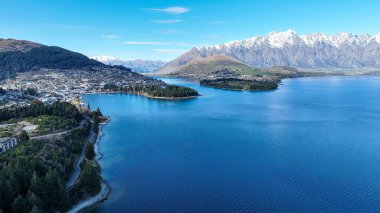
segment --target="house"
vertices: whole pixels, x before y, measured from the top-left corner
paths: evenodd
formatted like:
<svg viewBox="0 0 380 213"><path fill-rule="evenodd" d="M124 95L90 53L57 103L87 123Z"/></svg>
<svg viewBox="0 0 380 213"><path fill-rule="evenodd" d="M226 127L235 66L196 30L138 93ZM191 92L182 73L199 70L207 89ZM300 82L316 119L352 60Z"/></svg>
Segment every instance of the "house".
<svg viewBox="0 0 380 213"><path fill-rule="evenodd" d="M2 153L17 145L18 143L18 142L17 138L13 137L3 137L5 138L0 138L0 153Z"/></svg>

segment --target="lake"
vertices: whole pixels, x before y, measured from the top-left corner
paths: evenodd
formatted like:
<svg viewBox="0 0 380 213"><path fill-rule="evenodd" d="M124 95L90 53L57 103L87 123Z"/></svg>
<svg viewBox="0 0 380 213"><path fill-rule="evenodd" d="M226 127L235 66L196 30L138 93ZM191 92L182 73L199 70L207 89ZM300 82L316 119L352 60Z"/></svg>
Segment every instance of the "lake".
<svg viewBox="0 0 380 213"><path fill-rule="evenodd" d="M194 99L172 101L151 99L133 95L111 94L98 94L85 96L84 101L89 102L92 108L100 107L103 113L110 116L112 120L103 130L105 134L99 144L100 151L104 156L100 161L103 170L102 174L112 190L108 200L84 211L87 212L269 212L285 212L294 211L301 212L371 212L380 211L380 77L323 77L319 78L285 79L277 90L268 92L245 92L221 90L203 87L194 82L177 79L165 79L168 83L187 86L197 89L202 96Z"/></svg>

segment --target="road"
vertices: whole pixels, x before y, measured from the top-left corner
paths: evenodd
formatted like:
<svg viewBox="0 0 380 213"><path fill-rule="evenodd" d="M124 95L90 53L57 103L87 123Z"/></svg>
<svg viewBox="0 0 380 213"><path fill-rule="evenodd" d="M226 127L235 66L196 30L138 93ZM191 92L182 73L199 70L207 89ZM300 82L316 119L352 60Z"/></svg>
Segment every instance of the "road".
<svg viewBox="0 0 380 213"><path fill-rule="evenodd" d="M35 136L29 138L32 140L45 140L50 139L54 137L61 136L69 132L71 130L67 130L65 131L54 133L43 135ZM81 120L78 126L73 129L75 129L82 128L84 125L86 120L90 118L88 117L84 118L86 119Z"/></svg>
<svg viewBox="0 0 380 213"><path fill-rule="evenodd" d="M90 134L87 141L84 145L82 151L82 152L76 164L76 166L73 172L70 177L66 183L66 187L68 188L74 185L80 174L81 170L80 166L82 162L85 158L85 150L87 143L95 143L97 139L97 135L91 128L90 133ZM83 120L89 119L92 124L92 120L88 117L85 117L87 118Z"/></svg>
<svg viewBox="0 0 380 213"><path fill-rule="evenodd" d="M36 136L32 137L29 138L32 140L45 140L50 139L54 137L61 136L69 132L70 131L62 131L64 132L53 133L45 135Z"/></svg>

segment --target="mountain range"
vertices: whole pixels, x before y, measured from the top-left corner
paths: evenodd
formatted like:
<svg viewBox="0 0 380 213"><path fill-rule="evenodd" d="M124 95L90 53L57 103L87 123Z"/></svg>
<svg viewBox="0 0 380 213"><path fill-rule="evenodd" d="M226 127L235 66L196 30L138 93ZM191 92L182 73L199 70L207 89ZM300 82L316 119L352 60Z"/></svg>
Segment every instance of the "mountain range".
<svg viewBox="0 0 380 213"><path fill-rule="evenodd" d="M193 48L167 64L158 71L159 74L168 74L178 71L182 67L192 61L202 59L211 56L223 55L255 68L267 68L277 66L286 66L301 69L355 69L380 68L380 34L371 35L365 34L361 35L357 35L346 33L340 33L333 35L329 35L321 33L302 35L298 35L292 29L284 32L273 32L266 35L258 36L242 40L233 41L213 46L202 46Z"/></svg>
<svg viewBox="0 0 380 213"><path fill-rule="evenodd" d="M89 57L91 58L107 65L119 65L124 67L129 68L136 72L144 73L149 72L153 72L164 66L167 63L159 60L143 60L139 59L135 60L123 60L115 57L109 56L97 56L95 57Z"/></svg>

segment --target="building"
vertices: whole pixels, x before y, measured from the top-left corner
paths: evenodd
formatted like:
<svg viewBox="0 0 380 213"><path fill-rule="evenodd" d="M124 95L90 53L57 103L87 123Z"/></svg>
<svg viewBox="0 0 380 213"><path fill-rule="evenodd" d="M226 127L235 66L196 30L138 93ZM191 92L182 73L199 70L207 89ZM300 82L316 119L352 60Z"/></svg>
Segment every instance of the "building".
<svg viewBox="0 0 380 213"><path fill-rule="evenodd" d="M2 153L17 145L18 143L18 142L17 138L13 137L3 137L5 138L0 138L0 153Z"/></svg>

